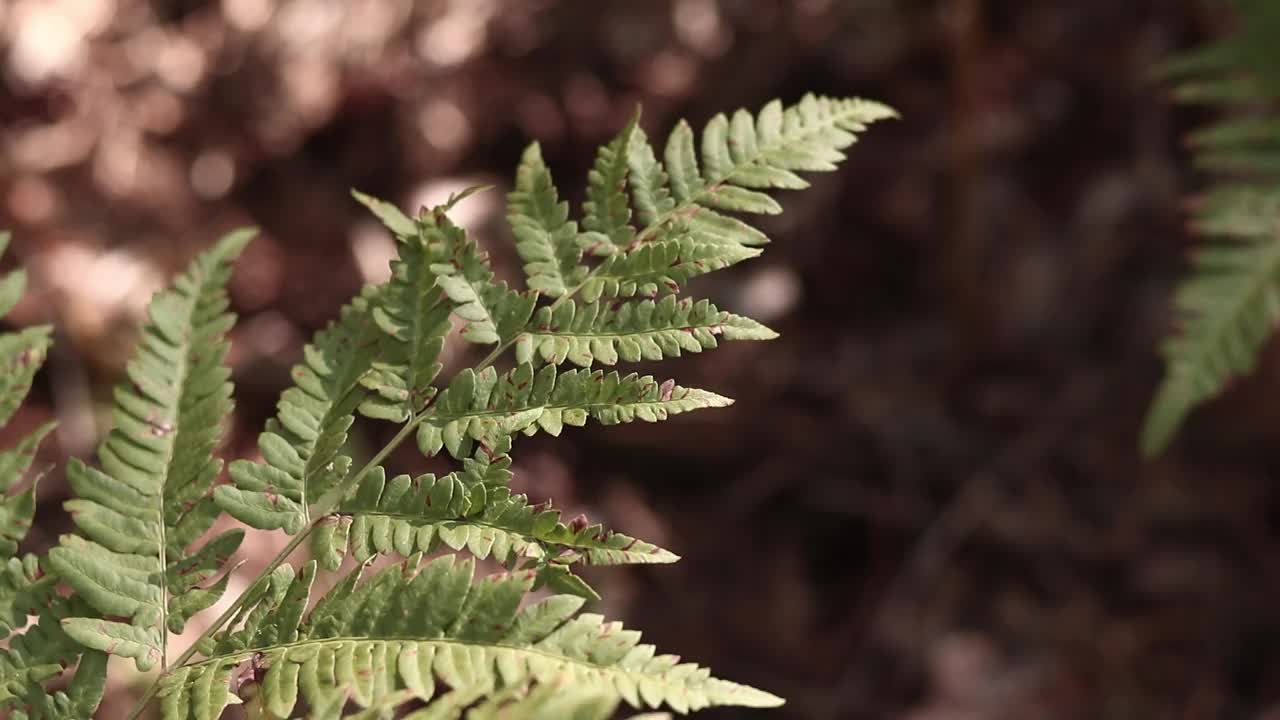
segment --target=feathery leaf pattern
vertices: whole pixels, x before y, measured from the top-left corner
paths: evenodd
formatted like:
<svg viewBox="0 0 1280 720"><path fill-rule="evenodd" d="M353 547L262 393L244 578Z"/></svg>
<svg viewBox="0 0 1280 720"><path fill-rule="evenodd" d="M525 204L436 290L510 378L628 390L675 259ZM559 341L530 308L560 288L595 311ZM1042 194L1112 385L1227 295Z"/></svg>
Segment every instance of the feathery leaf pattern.
<svg viewBox="0 0 1280 720"><path fill-rule="evenodd" d="M181 668L162 679L161 704L163 718L216 717L230 700L224 689L233 667L248 659L266 670L257 689L267 710L277 717L290 717L300 699L315 707L336 707L343 698L365 709L403 700L431 701L446 686L454 693L477 692L468 703L501 689L524 688L571 674L575 689L592 691L637 707L668 706L679 713L724 704L765 707L782 704L774 695L711 677L706 670L668 655L657 655L653 646L639 643L639 634L593 614L577 614L584 600L560 594L519 609L535 581L534 572L522 571L473 581L474 561L445 556L423 565L416 555L363 581L358 568L306 610L317 568L313 561L296 574L283 568L259 591L261 596L239 626L217 637L206 659ZM207 683L219 691L197 693Z"/></svg>
<svg viewBox="0 0 1280 720"><path fill-rule="evenodd" d="M1184 54L1168 65L1166 72L1176 83L1175 93L1181 101L1221 106L1228 112L1223 119L1190 137L1196 164L1214 175L1214 182L1194 213L1194 228L1207 239L1194 256L1192 270L1176 291L1174 302L1180 326L1161 348L1167 370L1147 413L1139 443L1146 455L1163 451L1194 407L1220 394L1231 378L1251 372L1264 343L1280 319L1280 192L1275 189L1280 174L1280 121L1275 113L1280 96L1280 64L1276 60L1275 34L1280 28L1280 6L1264 2L1240 2L1239 7L1244 16L1237 34L1224 42Z"/></svg>
<svg viewBox="0 0 1280 720"><path fill-rule="evenodd" d="M163 663L167 632L180 632L187 617L217 600L217 592L204 592L193 605L190 595L218 570L243 537L243 530L230 530L209 542L205 549L191 554L187 549L211 526L218 513L210 492L222 462L211 456L232 406L230 372L222 363L229 345L223 337L233 324L224 287L230 273L229 265L254 233L239 230L196 259L186 274L152 300L142 342L127 371L130 384L116 388L113 428L99 449L100 471L76 460L68 466L68 479L77 497L66 504L84 537L68 535L49 554L49 567L101 615L124 617L128 622L91 617L73 617L62 621L68 634L89 648L133 658L141 671Z"/></svg>
<svg viewBox="0 0 1280 720"><path fill-rule="evenodd" d="M474 187L413 215L366 194L353 193L394 235L397 253L388 282L367 287L308 345L257 444L262 459L231 462L229 484L214 485L222 464L214 455L223 420L231 409L230 371L222 365L231 321L224 284L248 233L228 236L153 300L141 346L116 397L115 426L99 450L99 468L73 461L67 471L76 498L67 503L80 534L64 536L46 560L12 557L32 514L31 492L12 494L47 426L0 455L0 560L0 624L10 632L34 612L40 619L0 653L0 706L23 717L67 719L91 715L101 695L107 653L132 658L140 671L159 666L162 673L131 716L136 719L154 697L162 718L214 720L231 704L243 704L250 717L284 718L304 703L311 718L377 717L604 720L620 705L685 712L718 705L773 707L783 702L769 693L711 677L709 671L639 643L639 634L580 608L600 596L575 571L579 566L676 562L676 554L579 516L567 521L550 501L534 504L511 488L515 436L560 433L567 426L663 421L683 412L730 405L724 396L631 372L597 368L710 351L723 340L769 340L777 334L755 321L684 294L689 281L758 256L769 238L740 216L782 212L769 190L806 188L801 172L832 171L867 124L895 115L877 102L807 96L795 105L715 116L700 132L681 121L655 150L636 116L595 156L579 220L564 201L536 142L523 155L506 211L524 271L525 290L497 281L489 256L448 214ZM231 584L225 566L244 535L236 528L198 542L223 512L252 528L289 533L288 544L182 656L168 663L168 636L218 600ZM0 421L14 411L49 341L47 328L0 337L0 359L11 364L0 380ZM381 464L412 436L422 454L456 466L452 471L388 477ZM390 443L357 465L348 437L360 416L399 425ZM464 341L486 346L487 357L443 376L445 344L455 328ZM47 695L40 686L78 658L79 670L67 690ZM21 275L0 279L0 310L11 308L23 291ZM494 560L509 572L476 580L475 560ZM365 567L385 553L406 558L366 578ZM287 558L306 541L315 559L296 567ZM319 576L340 571L349 557L360 566L331 583ZM52 592L60 580L76 591L69 599ZM530 591L556 593L526 606Z"/></svg>
<svg viewBox="0 0 1280 720"><path fill-rule="evenodd" d="M33 465L37 448L55 425L47 422L19 439L13 448L0 450L0 638L7 645L0 649L0 711L16 719L68 720L93 714L102 695L105 678L105 656L83 648L64 632L60 621L70 615L92 611L78 598L62 598L55 592L54 577L46 574L35 554L17 555L18 546L31 527L35 509L35 479L24 489L19 490ZM29 390L35 374L42 364L50 344L51 327L39 326L0 335L0 425L9 421ZM19 269L0 278L0 316L5 315L19 302L26 290L26 274ZM59 676L65 667L78 663L76 674L67 689L49 693L41 684ZM8 247L10 235L0 232L0 257ZM14 632L26 625L31 614L37 621L19 634Z"/></svg>

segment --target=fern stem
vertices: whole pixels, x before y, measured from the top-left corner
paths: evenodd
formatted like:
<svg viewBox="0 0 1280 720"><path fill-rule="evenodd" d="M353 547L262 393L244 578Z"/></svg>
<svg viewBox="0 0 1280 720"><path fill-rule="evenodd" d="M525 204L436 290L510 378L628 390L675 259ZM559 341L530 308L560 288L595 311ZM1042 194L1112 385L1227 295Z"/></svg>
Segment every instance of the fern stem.
<svg viewBox="0 0 1280 720"><path fill-rule="evenodd" d="M281 565L284 561L309 535L316 524L310 524L301 532L292 538L282 551L275 556L265 569L233 603L195 640L189 648L172 663L172 668L182 667L196 652L198 647L218 630L236 613L242 608L250 594L249 590L262 581ZM130 714L127 720L137 720L159 688L159 682L168 672L163 671L151 683Z"/></svg>
<svg viewBox="0 0 1280 720"><path fill-rule="evenodd" d="M249 586L249 590L269 576L308 538L311 533L338 505L369 471L378 466L410 435L420 422L431 414L432 409L428 408L410 419L385 446L359 470L320 498L316 503L317 511L314 518L274 557ZM230 606L209 625L184 653L172 663L172 667L181 667L188 662L200 646L232 618L244 605L251 594L247 588ZM159 689L159 681L167 673L163 672L152 682L129 716L129 720L136 720Z"/></svg>

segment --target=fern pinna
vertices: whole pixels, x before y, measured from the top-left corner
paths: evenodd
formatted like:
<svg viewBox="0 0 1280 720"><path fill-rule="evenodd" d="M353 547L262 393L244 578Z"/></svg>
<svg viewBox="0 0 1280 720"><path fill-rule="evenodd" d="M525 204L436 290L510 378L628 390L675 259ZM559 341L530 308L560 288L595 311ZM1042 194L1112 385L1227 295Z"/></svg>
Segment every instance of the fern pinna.
<svg viewBox="0 0 1280 720"><path fill-rule="evenodd" d="M18 439L12 448L0 450L0 599L0 638L6 646L0 649L0 713L21 720L31 717L65 719L90 717L97 707L105 684L106 654L82 647L63 630L61 620L88 610L81 598L60 596L55 590L55 578L47 573L41 559L30 553L19 556L17 548L31 526L35 510L35 478L27 479L39 445L54 427L49 422ZM52 327L42 325L0 335L0 426L9 421L27 394L50 346ZM28 281L24 272L19 270L0 277L0 317L8 314L23 296ZM51 691L45 685L59 676L68 665L77 665L74 676L63 690ZM9 233L0 233L0 256L4 255L10 240Z"/></svg>
<svg viewBox="0 0 1280 720"><path fill-rule="evenodd" d="M771 339L777 334L758 323L683 294L686 281L757 256L767 237L739 216L781 211L765 190L804 188L799 172L833 170L866 125L894 114L876 102L808 97L790 108L773 101L755 116L745 111L711 119L697 143L690 125L679 123L658 155L635 119L597 153L580 219L575 221L535 143L523 154L506 212L526 277L524 290L496 281L487 256L448 213L474 189L410 217L386 202L355 193L394 235L398 252L389 281L367 287L309 344L258 443L261 459L232 461L224 483L214 452L232 406L225 334L232 324L224 285L249 232L234 233L197 259L172 289L154 298L141 344L115 397L114 427L98 452L98 468L74 461L67 470L76 498L67 503L79 530L48 553L49 580L32 571L22 576L50 587L56 578L76 592L52 626L82 658L76 686L44 705L24 699L45 676L43 658L16 657L7 703L37 717L87 716L103 652L132 658L139 669L161 671L132 715L136 717L154 700L163 718L217 719L229 704L247 703L253 717L607 718L619 704L684 712L715 705L775 706L783 701L769 693L714 678L705 670L639 642L639 634L580 609L599 595L578 575L576 566L675 562L674 553L511 492L511 452L518 437L595 423L651 422L732 402L719 394L611 367L713 349L720 341ZM291 541L186 651L171 658L168 636L224 595L242 530L208 533L222 511L254 529L285 531ZM388 476L382 465L393 449L412 440L422 454L456 463L451 473ZM346 445L357 419L397 424L395 437L370 458L356 459ZM442 350L453 332L489 351L478 363L442 379ZM507 572L475 580L475 562L442 550L494 561ZM314 558L296 569L286 559L305 544ZM386 554L400 558L374 572L368 566ZM316 578L355 565L333 583Z"/></svg>
<svg viewBox="0 0 1280 720"><path fill-rule="evenodd" d="M1190 136L1197 166L1213 174L1212 185L1196 203L1194 229L1209 238L1196 252L1192 271L1178 289L1174 300L1183 326L1165 343L1166 374L1146 418L1141 440L1145 453L1154 454L1166 447L1181 423L1195 406L1219 394L1232 377L1251 372L1263 345L1280 319L1280 160L1280 52L1275 40L1280 29L1280 6L1268 0L1237 0L1241 23L1233 35L1219 43L1187 53L1170 64L1166 72L1177 82L1176 95L1181 101L1221 107L1225 118Z"/></svg>

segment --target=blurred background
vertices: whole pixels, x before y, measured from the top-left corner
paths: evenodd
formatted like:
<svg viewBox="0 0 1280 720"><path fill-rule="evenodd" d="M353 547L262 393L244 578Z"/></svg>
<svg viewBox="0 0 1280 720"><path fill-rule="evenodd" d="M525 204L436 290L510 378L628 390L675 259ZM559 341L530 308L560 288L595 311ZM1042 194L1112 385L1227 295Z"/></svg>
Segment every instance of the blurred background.
<svg viewBox="0 0 1280 720"><path fill-rule="evenodd" d="M1170 326L1169 292L1186 266L1185 201L1204 181L1191 170L1181 139L1210 116L1173 106L1154 69L1173 52L1222 34L1232 21L1217 3L1191 0L304 0L0 0L0 226L15 231L12 257L30 269L33 288L9 321L57 324L57 345L30 400L0 442L56 415L61 425L41 458L50 467L29 549L42 550L66 530L64 458L91 455L149 295L224 230L252 223L263 231L239 262L230 291L241 320L232 337L237 407L224 452L247 457L304 343L363 283L384 278L393 242L347 194L352 186L414 209L469 184L492 183L500 189L465 201L456 214L495 255L500 274L518 276L501 209L521 148L536 137L566 194L577 202L593 154L642 102L646 128L663 134L681 116L699 126L715 113L809 92L876 97L898 107L905 119L873 127L839 174L814 177L814 189L781 197L787 212L765 225L775 241L763 258L704 280L694 290L782 332L775 343L740 343L666 364L665 373L738 399L734 407L653 424L524 441L515 456L519 489L672 549L685 559L675 566L593 571L605 608L669 651L790 699L783 711L706 713L707 718L971 720L981 718L1280 718L1280 402L1280 355L1268 349L1258 373L1197 414L1168 454L1147 463L1136 452L1137 428L1161 370L1155 347ZM142 682L119 664L101 717L117 717ZM241 550L249 559L270 556L280 538L261 533ZM412 471L421 464L410 449L391 458L390 470ZM356 442L378 447L386 428L370 427Z"/></svg>

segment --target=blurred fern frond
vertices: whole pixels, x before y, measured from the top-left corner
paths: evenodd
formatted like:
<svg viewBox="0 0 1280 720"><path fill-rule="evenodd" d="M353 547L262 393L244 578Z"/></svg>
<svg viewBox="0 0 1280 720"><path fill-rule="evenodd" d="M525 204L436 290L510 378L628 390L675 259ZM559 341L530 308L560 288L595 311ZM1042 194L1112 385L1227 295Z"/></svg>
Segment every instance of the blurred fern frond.
<svg viewBox="0 0 1280 720"><path fill-rule="evenodd" d="M1211 185L1195 204L1193 229L1205 239L1195 253L1191 271L1174 294L1180 326L1162 346L1167 370L1146 416L1140 442L1144 452L1151 456L1163 450L1194 407L1219 394L1231 378L1252 372L1262 347L1280 321L1280 42L1280 4L1266 0L1236 0L1240 16L1237 31L1216 44L1185 53L1164 68L1179 101L1210 106L1221 111L1220 119L1189 137L1196 166L1211 175Z"/></svg>

